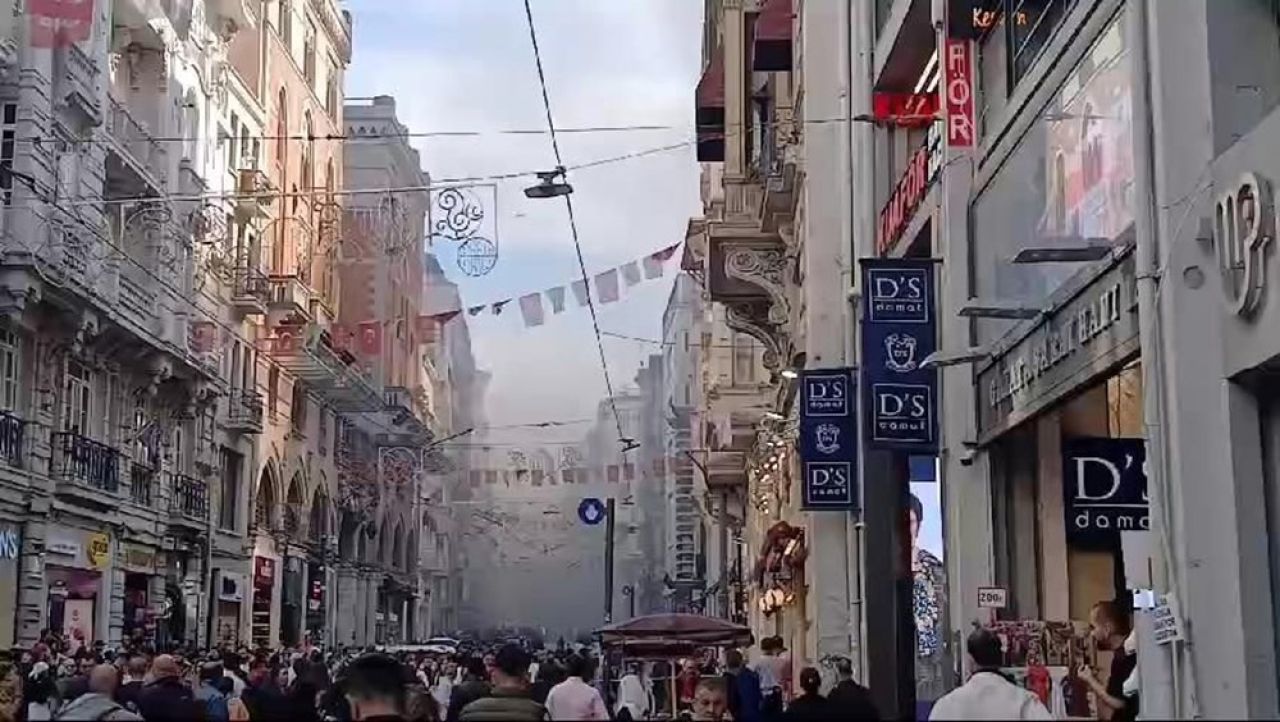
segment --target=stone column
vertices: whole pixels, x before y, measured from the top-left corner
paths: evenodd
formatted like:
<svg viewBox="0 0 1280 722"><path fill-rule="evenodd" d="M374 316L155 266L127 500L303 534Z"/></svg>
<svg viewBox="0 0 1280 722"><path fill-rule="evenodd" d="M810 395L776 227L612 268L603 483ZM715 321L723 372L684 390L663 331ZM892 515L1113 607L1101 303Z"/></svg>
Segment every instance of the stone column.
<svg viewBox="0 0 1280 722"><path fill-rule="evenodd" d="M360 598L359 580L355 569L345 565L339 568L337 574L337 593L330 603L335 611L336 643L346 645L357 644L357 622L359 618Z"/></svg>
<svg viewBox="0 0 1280 722"><path fill-rule="evenodd" d="M115 562L113 554L110 566L102 571L103 589L106 597L105 602L107 611L106 620L106 639L109 646L119 646L123 634L125 571Z"/></svg>
<svg viewBox="0 0 1280 722"><path fill-rule="evenodd" d="M48 513L48 502L38 498L31 503L30 517L23 527L22 551L19 573L19 583L15 640L18 645L28 648L39 640L40 631L46 626L46 604L47 590L45 582L44 565L45 559L44 550L47 525L44 520Z"/></svg>
<svg viewBox="0 0 1280 722"><path fill-rule="evenodd" d="M376 644L376 616L378 609L378 579L376 573L369 573L366 582L366 613L364 617L365 629L365 644Z"/></svg>

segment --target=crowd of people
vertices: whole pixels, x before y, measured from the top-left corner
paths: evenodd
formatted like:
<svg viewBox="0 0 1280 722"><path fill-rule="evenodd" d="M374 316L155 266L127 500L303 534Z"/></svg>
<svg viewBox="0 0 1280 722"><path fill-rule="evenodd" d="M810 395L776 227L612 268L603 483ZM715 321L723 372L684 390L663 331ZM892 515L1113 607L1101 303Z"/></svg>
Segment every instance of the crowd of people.
<svg viewBox="0 0 1280 722"><path fill-rule="evenodd" d="M142 647L111 650L100 643L71 649L65 640L49 635L29 649L0 650L0 722L36 722L60 720L254 722L476 722L484 720L639 720L674 714L680 719L767 722L773 720L876 719L865 690L854 682L848 663L837 666L841 681L824 698L818 671L808 667L799 673L799 694L791 694L789 661L778 638L765 639L757 662L747 665L743 652L729 649L724 655L666 663L604 665L586 648L531 651L526 644L508 642L484 649L469 649L452 654L308 648L275 651L240 649L155 653Z"/></svg>

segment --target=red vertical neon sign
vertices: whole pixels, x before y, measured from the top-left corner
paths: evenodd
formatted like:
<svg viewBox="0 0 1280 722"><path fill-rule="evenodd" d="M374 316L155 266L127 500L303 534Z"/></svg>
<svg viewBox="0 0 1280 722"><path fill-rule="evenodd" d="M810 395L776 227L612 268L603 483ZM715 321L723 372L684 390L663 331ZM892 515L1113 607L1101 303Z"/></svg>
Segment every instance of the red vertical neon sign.
<svg viewBox="0 0 1280 722"><path fill-rule="evenodd" d="M972 88L972 45L968 40L955 39L948 37L945 43L945 101L947 117L947 144L956 147L972 147L974 143L975 128L974 117L974 102Z"/></svg>

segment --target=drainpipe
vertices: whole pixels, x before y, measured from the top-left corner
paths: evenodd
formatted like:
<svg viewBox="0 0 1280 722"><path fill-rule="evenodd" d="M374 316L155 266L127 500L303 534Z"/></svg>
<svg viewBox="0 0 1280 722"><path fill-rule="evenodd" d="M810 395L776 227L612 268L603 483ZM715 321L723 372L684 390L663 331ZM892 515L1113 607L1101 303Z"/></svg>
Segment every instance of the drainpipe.
<svg viewBox="0 0 1280 722"><path fill-rule="evenodd" d="M1168 456L1165 450L1167 419L1163 395L1166 385L1159 290L1161 253L1156 212L1155 148L1149 39L1149 8L1147 0L1128 4L1127 41L1132 53L1132 74L1135 79L1132 114L1135 162L1135 255L1140 344L1142 356L1144 418L1146 430L1149 504L1159 545L1159 560L1152 573L1156 593L1171 593L1180 598L1171 534L1173 530ZM1135 620L1139 635L1139 659L1143 715L1152 718L1183 718L1178 665L1181 657L1181 642L1155 646L1148 636L1153 629L1148 613L1140 613Z"/></svg>

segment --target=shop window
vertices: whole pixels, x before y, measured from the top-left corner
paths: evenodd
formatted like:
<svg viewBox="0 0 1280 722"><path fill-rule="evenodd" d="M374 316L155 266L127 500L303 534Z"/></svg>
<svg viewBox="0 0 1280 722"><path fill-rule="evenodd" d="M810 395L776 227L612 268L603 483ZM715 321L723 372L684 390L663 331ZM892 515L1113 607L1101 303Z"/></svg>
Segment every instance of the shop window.
<svg viewBox="0 0 1280 722"><path fill-rule="evenodd" d="M1009 606L999 613L1001 619L1034 619L1039 617L1041 605L1039 486L1037 466L1037 442L1033 424L1013 431L990 449L992 518L995 583L1009 590Z"/></svg>
<svg viewBox="0 0 1280 722"><path fill-rule="evenodd" d="M20 337L9 329L0 328L0 411L15 413L20 411L19 407L20 371L21 366L20 351Z"/></svg>
<svg viewBox="0 0 1280 722"><path fill-rule="evenodd" d="M990 182L980 190L972 208L973 234L985 241L972 247L975 295L1044 305L1075 276L1092 268L1087 264L1071 263L1014 264L1009 261L1024 248L1060 247L1085 242L1123 242L1131 239L1134 214L1134 170L1131 103L1132 75L1130 54L1125 42L1123 14L1102 33L999 165ZM984 318L976 324L979 343L990 343L1007 332L1013 322Z"/></svg>

